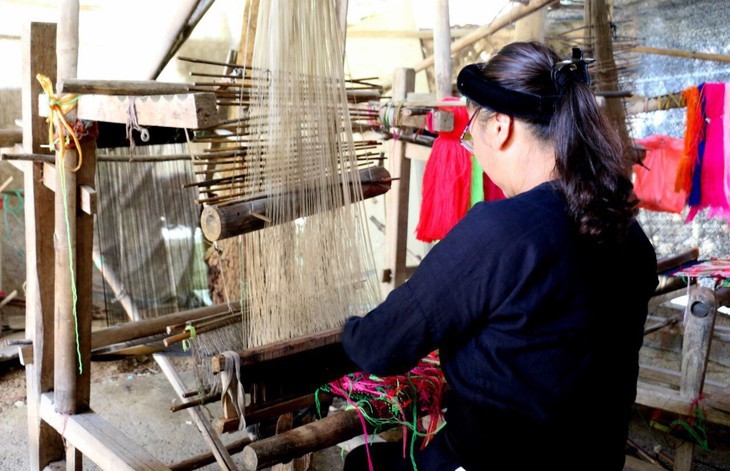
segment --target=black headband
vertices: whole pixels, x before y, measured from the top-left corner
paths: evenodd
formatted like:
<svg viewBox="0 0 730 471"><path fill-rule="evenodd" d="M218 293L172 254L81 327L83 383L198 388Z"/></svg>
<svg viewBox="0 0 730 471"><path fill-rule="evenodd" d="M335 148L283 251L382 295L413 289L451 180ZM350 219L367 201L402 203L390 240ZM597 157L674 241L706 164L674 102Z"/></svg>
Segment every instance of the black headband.
<svg viewBox="0 0 730 471"><path fill-rule="evenodd" d="M573 48L573 58L556 63L552 71L552 78L560 94L550 95L542 95L508 89L494 81L484 77L482 69L485 64L472 64L465 67L461 70L457 78L457 86L460 93L480 106L515 117L543 122L549 122L562 96L562 92L569 80L589 84L590 80L587 71L587 61L592 63L593 59L584 59L579 48Z"/></svg>

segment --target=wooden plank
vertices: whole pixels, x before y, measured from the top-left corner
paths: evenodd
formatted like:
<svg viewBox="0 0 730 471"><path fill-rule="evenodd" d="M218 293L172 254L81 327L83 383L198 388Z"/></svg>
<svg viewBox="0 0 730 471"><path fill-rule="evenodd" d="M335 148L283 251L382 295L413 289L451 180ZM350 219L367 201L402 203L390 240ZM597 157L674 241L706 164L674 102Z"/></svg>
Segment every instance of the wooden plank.
<svg viewBox="0 0 730 471"><path fill-rule="evenodd" d="M206 92L148 97L89 95L80 95L77 104L77 115L79 119L117 123L128 123L130 102L134 101L137 117L137 122L142 126L159 126L192 129L198 129L212 126L218 123L218 115L215 94ZM48 103L46 99L41 98L39 105L39 114L46 117L48 113Z"/></svg>
<svg viewBox="0 0 730 471"><path fill-rule="evenodd" d="M23 135L22 129L0 129L0 148L9 147L13 147L14 145L22 143Z"/></svg>
<svg viewBox="0 0 730 471"><path fill-rule="evenodd" d="M391 190L386 196L386 222L385 226L386 248L386 258L385 269L390 271L390 275L384 294L405 282L406 278L405 274L408 228L408 215L410 184L410 175L411 161L405 157L405 142L395 141L392 146L393 152L389 159L391 175L401 178L393 182ZM405 101L407 94L415 89L415 69L396 69L394 76L393 101Z"/></svg>
<svg viewBox="0 0 730 471"><path fill-rule="evenodd" d="M64 458L64 449L60 434L41 420L39 411L41 394L50 391L53 386L53 345L54 329L53 306L54 302L53 273L54 250L52 236L54 216L53 195L42 183L42 164L24 162L26 281L26 337L33 341L33 363L26 365L26 372L29 462L30 469L39 471L52 462ZM29 153L42 153L41 145L48 142L46 120L36 115L38 95L42 91L35 74L42 73L54 81L56 77L56 24L32 22L24 28L22 47L23 64L22 95L23 149Z"/></svg>
<svg viewBox="0 0 730 471"><path fill-rule="evenodd" d="M699 256L699 248L694 248L676 255L664 257L657 260L657 274L662 273L668 270L680 267L686 263L698 260Z"/></svg>
<svg viewBox="0 0 730 471"><path fill-rule="evenodd" d="M97 80L67 79L59 79L57 87L57 93L88 94L122 96L128 95L135 96L163 95L186 94L189 92L190 84L182 83L160 82L154 80L144 81Z"/></svg>
<svg viewBox="0 0 730 471"><path fill-rule="evenodd" d="M683 397L677 392L666 387L658 386L639 381L637 392L636 403L650 407L657 408L685 416L689 415L691 404L691 400ZM726 426L730 426L730 412L717 409L711 407L705 407L705 416L707 421ZM708 394L703 404L709 406L712 395Z"/></svg>
<svg viewBox="0 0 730 471"><path fill-rule="evenodd" d="M162 471L170 469L144 449L132 441L119 430L98 415L91 411L69 416L64 415L55 411L51 393L42 394L40 412L43 420L59 432L62 432L66 440L74 444L78 450L104 470L121 471Z"/></svg>

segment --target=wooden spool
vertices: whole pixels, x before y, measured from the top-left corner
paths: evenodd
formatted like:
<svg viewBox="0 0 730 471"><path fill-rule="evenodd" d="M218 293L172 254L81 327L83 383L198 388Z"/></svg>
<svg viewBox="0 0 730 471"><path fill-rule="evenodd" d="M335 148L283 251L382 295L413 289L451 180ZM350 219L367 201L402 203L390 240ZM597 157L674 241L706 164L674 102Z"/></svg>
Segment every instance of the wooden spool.
<svg viewBox="0 0 730 471"><path fill-rule="evenodd" d="M282 196L270 196L249 201L222 206L209 205L203 209L201 217L201 227L206 238L211 241L215 241L262 229L271 221L266 214L266 209L276 205L276 199ZM359 176L362 186L364 200L386 193L391 187L389 172L383 167L372 167L359 170ZM292 219L312 215L298 207L295 207ZM311 189L303 192L316 191L316 189Z"/></svg>

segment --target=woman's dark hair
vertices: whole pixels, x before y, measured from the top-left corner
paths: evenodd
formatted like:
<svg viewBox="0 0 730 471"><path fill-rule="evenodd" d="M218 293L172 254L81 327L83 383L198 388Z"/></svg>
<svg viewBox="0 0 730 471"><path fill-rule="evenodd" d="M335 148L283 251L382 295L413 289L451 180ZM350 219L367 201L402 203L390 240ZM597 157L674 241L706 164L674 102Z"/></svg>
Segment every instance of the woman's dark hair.
<svg viewBox="0 0 730 471"><path fill-rule="evenodd" d="M561 91L557 90L552 74L555 64L561 60L554 51L545 45L537 42L516 42L505 46L482 67L483 76L507 89L547 96L561 95L549 123L526 119L533 134L540 140L552 142L556 156L556 171L560 189L567 201L570 214L577 223L580 233L600 242L611 240L623 235L636 214L636 200L625 160L625 147L618 134L599 107L589 85L578 80L567 80Z"/></svg>

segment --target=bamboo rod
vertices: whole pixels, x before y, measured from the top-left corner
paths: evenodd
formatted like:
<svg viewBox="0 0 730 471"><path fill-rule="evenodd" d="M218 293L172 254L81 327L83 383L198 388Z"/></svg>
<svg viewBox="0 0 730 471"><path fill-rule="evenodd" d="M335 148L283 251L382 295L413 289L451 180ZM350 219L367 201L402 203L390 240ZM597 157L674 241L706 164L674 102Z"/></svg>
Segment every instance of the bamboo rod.
<svg viewBox="0 0 730 471"><path fill-rule="evenodd" d="M190 92L190 85L183 83L157 82L153 80L147 81L94 80L83 80L72 78L61 78L58 82L58 93L91 94L125 96L129 95L134 96L168 95L171 94L185 94Z"/></svg>
<svg viewBox="0 0 730 471"><path fill-rule="evenodd" d="M677 57L722 62L730 62L730 55L713 54L682 50L666 49L642 46L637 46L630 49L630 52Z"/></svg>

